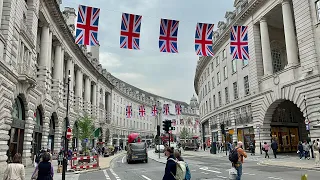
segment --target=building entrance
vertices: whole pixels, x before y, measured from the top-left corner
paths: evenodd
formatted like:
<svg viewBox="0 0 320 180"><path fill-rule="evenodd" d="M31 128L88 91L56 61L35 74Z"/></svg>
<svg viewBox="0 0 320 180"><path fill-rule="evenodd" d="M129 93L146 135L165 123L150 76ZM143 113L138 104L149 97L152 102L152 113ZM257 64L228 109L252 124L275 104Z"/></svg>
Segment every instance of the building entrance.
<svg viewBox="0 0 320 180"><path fill-rule="evenodd" d="M300 110L293 102L286 100L279 104L275 110L272 116L271 127L271 134L272 138L278 142L278 152L296 152L299 141L307 140L307 135L308 133L305 126L303 113Z"/></svg>

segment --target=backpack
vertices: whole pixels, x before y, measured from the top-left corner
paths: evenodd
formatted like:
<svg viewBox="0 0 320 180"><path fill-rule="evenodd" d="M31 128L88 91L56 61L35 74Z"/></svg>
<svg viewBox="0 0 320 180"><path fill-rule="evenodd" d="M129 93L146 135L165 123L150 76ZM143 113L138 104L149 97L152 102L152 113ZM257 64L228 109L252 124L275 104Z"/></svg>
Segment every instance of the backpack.
<svg viewBox="0 0 320 180"><path fill-rule="evenodd" d="M238 153L237 149L239 148L234 148L236 149L233 149L229 155L229 160L233 163L237 163L239 159Z"/></svg>
<svg viewBox="0 0 320 180"><path fill-rule="evenodd" d="M185 180L191 180L191 173L187 163L186 164L186 171Z"/></svg>
<svg viewBox="0 0 320 180"><path fill-rule="evenodd" d="M171 173L174 177L177 180L184 180L186 176L186 163L183 161L177 161L172 158L168 159L171 160L173 160L176 164L176 175L174 175L171 171Z"/></svg>

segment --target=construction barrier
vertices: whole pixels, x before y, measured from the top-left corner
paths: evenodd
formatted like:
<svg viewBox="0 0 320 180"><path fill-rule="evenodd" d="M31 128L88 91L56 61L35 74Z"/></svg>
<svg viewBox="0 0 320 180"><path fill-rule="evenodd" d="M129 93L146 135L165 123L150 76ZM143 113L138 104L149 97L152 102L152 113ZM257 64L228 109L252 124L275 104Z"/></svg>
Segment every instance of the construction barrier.
<svg viewBox="0 0 320 180"><path fill-rule="evenodd" d="M96 156L88 156L72 157L71 162L71 169L81 170L82 169L88 169L95 168L99 167L99 156L95 155Z"/></svg>

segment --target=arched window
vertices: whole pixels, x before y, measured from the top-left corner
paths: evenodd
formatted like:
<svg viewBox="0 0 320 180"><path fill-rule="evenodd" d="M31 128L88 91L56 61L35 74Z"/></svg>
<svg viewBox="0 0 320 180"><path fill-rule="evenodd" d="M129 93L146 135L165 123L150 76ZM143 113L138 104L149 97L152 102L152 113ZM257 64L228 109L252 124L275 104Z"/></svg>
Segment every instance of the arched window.
<svg viewBox="0 0 320 180"><path fill-rule="evenodd" d="M12 117L17 119L19 120L23 120L25 119L24 114L24 109L22 101L19 97L17 99L16 97L14 104L13 103L13 108Z"/></svg>
<svg viewBox="0 0 320 180"><path fill-rule="evenodd" d="M36 114L36 119L35 120L37 125L42 125L42 114L40 109L38 108L37 107Z"/></svg>

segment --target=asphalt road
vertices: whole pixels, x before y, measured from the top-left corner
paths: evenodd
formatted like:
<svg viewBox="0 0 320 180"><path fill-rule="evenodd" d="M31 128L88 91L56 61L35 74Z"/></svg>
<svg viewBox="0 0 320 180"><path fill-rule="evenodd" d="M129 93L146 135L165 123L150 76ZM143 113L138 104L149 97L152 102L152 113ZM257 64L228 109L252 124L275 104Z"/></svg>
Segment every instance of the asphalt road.
<svg viewBox="0 0 320 180"><path fill-rule="evenodd" d="M161 180L164 172L165 164L157 162L153 160L149 159L148 163L140 162L142 163L127 164L125 156L120 156L112 161L111 167L107 170L99 171L79 175L79 180ZM285 168L269 166L264 166L258 165L256 161L246 161L243 166L243 180L300 180L302 174L308 173L308 180L320 180L320 171L309 171L290 168ZM191 170L192 180L203 180L201 179L219 180L228 179L229 175L228 171L230 168L230 164L227 158L215 158L201 157L187 156L183 158L188 162L188 163Z"/></svg>

